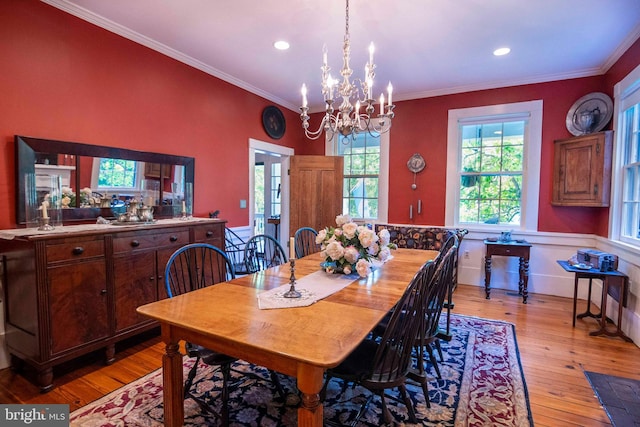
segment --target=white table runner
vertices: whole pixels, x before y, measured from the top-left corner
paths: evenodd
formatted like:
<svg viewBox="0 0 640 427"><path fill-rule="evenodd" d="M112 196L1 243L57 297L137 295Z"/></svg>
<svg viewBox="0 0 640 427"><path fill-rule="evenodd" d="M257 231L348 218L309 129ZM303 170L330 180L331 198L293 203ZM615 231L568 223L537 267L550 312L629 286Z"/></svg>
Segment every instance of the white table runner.
<svg viewBox="0 0 640 427"><path fill-rule="evenodd" d="M281 286L258 294L258 305L260 309L270 309L300 307L308 306L339 291L360 278L357 274L346 275L342 274L330 274L320 270L296 280L295 289L302 294L300 298L285 298L283 295L290 290L290 283Z"/></svg>

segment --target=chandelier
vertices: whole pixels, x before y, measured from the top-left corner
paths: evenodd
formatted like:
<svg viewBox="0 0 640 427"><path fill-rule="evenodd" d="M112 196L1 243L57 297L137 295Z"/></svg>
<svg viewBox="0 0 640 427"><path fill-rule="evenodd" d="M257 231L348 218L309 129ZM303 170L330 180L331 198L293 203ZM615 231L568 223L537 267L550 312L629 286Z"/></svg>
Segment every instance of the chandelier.
<svg viewBox="0 0 640 427"><path fill-rule="evenodd" d="M355 79L353 83L349 80L353 73L350 65L349 8L349 0L346 0L346 23L343 48L343 66L340 72L343 81L334 80L329 72L330 68L327 63L327 47L323 45L322 86L322 92L325 103L325 113L319 128L315 131L309 130L309 121L306 84L302 84L302 104L300 117L307 138L315 140L325 131L328 138L333 138L334 134L338 133L344 137L354 136L357 132L366 130L370 133L385 133L391 128L391 122L394 116L392 98L392 84L388 83L386 105L384 93L380 95L378 108L374 107L374 101L372 93L375 65L373 61L374 46L372 42L369 47L369 60L365 67L365 80ZM334 106L334 95L342 101L335 111ZM373 117L377 109L379 113ZM364 112L360 111L363 106Z"/></svg>

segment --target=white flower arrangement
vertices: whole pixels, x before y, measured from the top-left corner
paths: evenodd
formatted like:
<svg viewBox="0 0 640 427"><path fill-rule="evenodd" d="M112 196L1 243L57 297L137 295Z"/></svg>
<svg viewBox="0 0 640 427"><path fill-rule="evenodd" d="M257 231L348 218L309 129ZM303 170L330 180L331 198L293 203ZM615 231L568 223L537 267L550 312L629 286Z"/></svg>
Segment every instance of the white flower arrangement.
<svg viewBox="0 0 640 427"><path fill-rule="evenodd" d="M367 227L356 224L348 215L337 215L336 220L337 227L330 227L320 230L316 238L316 243L321 245L321 255L325 260L322 265L326 272L350 274L355 271L362 277L366 277L371 270L373 265L376 261L381 263L386 261L391 255L391 250L397 248L395 244L390 243L390 235L387 229L383 229L377 234Z"/></svg>

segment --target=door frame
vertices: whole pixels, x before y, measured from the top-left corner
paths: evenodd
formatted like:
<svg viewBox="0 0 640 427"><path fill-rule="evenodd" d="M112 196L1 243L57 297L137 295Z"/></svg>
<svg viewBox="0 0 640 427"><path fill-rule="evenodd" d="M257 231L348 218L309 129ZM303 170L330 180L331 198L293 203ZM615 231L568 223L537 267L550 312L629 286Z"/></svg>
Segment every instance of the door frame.
<svg viewBox="0 0 640 427"><path fill-rule="evenodd" d="M281 164L282 171L281 184L281 213L279 235L279 240L285 249L288 247L289 231L290 182L288 173L290 162L289 157L294 155L294 149L251 138L249 138L249 197L248 201L249 213L249 227L253 235L253 225L255 218L255 199L254 195L255 191L255 154L257 150L280 155L282 159Z"/></svg>

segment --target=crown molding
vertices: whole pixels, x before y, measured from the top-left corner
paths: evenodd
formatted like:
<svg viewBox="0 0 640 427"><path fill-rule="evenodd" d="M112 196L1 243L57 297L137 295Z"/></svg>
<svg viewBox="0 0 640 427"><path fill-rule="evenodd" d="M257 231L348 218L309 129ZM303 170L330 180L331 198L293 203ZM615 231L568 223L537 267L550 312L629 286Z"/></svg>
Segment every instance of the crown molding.
<svg viewBox="0 0 640 427"><path fill-rule="evenodd" d="M176 60L236 86L249 92L273 102L291 110L297 111L298 107L268 92L247 83L192 57L132 30L122 25L107 19L84 8L80 7L65 0L41 0L42 2L54 7L111 32L156 51Z"/></svg>

